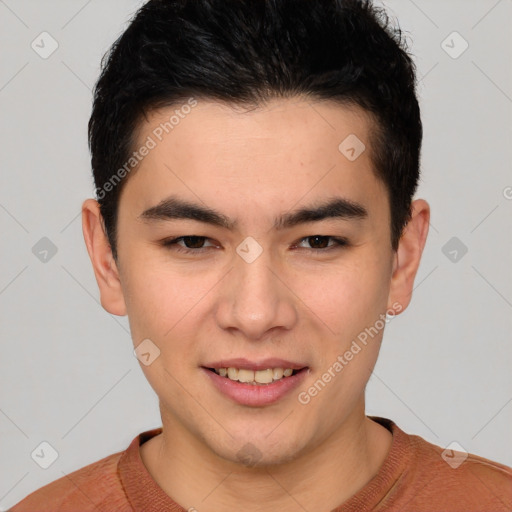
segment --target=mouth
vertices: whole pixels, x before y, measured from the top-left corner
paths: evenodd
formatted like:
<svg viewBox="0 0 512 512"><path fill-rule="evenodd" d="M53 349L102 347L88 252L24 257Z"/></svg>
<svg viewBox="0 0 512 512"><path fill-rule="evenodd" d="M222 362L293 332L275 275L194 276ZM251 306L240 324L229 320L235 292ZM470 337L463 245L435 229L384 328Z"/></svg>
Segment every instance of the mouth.
<svg viewBox="0 0 512 512"><path fill-rule="evenodd" d="M250 362L246 359L235 359L213 362L201 367L207 379L220 394L237 404L252 407L261 407L271 405L288 396L305 381L311 371L308 366L279 359L272 358L256 363Z"/></svg>
<svg viewBox="0 0 512 512"><path fill-rule="evenodd" d="M278 367L259 370L255 370L243 368L225 367L215 368L211 367L206 369L217 374L221 377L237 382L258 386L267 386L271 384L293 376L307 369L307 366L299 369Z"/></svg>

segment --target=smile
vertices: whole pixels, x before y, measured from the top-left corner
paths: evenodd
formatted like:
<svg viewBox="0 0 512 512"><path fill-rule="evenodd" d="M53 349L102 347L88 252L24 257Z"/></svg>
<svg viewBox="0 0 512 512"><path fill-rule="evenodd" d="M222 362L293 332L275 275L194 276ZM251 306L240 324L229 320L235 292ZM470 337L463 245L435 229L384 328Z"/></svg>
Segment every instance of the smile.
<svg viewBox="0 0 512 512"><path fill-rule="evenodd" d="M310 373L309 367L285 368L279 366L263 369L238 368L234 366L207 367L201 368L208 380L219 393L230 400L240 405L255 407L267 406L283 399L299 386Z"/></svg>
<svg viewBox="0 0 512 512"><path fill-rule="evenodd" d="M230 367L228 368L209 368L210 371L214 371L216 374L234 381L255 385L266 385L291 376L298 371L290 368L271 368L255 371L253 370Z"/></svg>

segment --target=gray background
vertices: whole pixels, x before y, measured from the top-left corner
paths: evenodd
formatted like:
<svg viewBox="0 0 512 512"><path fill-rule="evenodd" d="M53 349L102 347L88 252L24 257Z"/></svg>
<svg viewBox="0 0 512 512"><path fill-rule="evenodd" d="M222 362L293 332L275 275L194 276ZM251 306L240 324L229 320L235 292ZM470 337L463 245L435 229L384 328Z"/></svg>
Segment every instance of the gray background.
<svg viewBox="0 0 512 512"><path fill-rule="evenodd" d="M97 78L101 56L124 28L141 1L100 0L0 0L0 34L2 61L0 72L0 133L2 164L0 190L1 263L0 268L0 451L0 504L3 511L40 486L126 447L137 433L161 425L156 399L134 355L126 318L109 315L99 304L99 294L82 236L80 210L83 199L94 196L85 131L91 107L91 88ZM444 447L455 441L468 451L512 466L511 428L512 420L512 270L512 214L511 133L512 89L511 0L396 0L384 2L408 36L421 79L419 91L425 132L422 165L423 176L417 196L428 200L432 209L431 227L410 307L387 326L380 358L369 383L367 414L390 417L403 429ZM49 442L60 456L48 469L41 469L30 456L43 440ZM60 47L45 60L30 46L44 30L50 33ZM55 255L49 252L45 263L31 250L45 236L58 248ZM467 51L453 58L463 47L454 30L469 43Z"/></svg>

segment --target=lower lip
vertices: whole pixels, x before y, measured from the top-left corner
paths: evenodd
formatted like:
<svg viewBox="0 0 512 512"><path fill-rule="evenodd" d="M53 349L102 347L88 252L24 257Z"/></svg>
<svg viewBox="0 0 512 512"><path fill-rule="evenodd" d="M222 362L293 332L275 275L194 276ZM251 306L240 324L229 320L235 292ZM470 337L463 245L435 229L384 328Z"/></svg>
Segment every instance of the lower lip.
<svg viewBox="0 0 512 512"><path fill-rule="evenodd" d="M226 377L222 377L214 372L202 367L201 369L205 372L212 382L220 392L238 404L250 406L262 406L271 404L276 402L296 388L304 379L307 373L307 368L302 369L297 373L291 376L283 378L275 382L265 385L253 385L232 380Z"/></svg>

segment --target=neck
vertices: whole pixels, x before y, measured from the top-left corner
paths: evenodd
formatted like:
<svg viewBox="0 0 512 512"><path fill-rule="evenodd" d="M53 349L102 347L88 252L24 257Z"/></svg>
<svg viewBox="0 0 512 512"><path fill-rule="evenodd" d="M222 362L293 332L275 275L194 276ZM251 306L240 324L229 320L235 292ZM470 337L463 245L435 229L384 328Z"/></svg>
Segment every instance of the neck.
<svg viewBox="0 0 512 512"><path fill-rule="evenodd" d="M355 494L375 476L383 463L391 445L392 435L388 430L365 416L364 406L355 411L330 437L288 462L262 467L246 467L220 457L211 451L205 444L172 418L162 413L163 433L142 445L140 450L142 459L151 476L170 497L184 508L204 512L210 512L243 508L247 512L261 510L261 502L269 509L274 507L283 512L294 512L301 509L322 512L331 511Z"/></svg>

